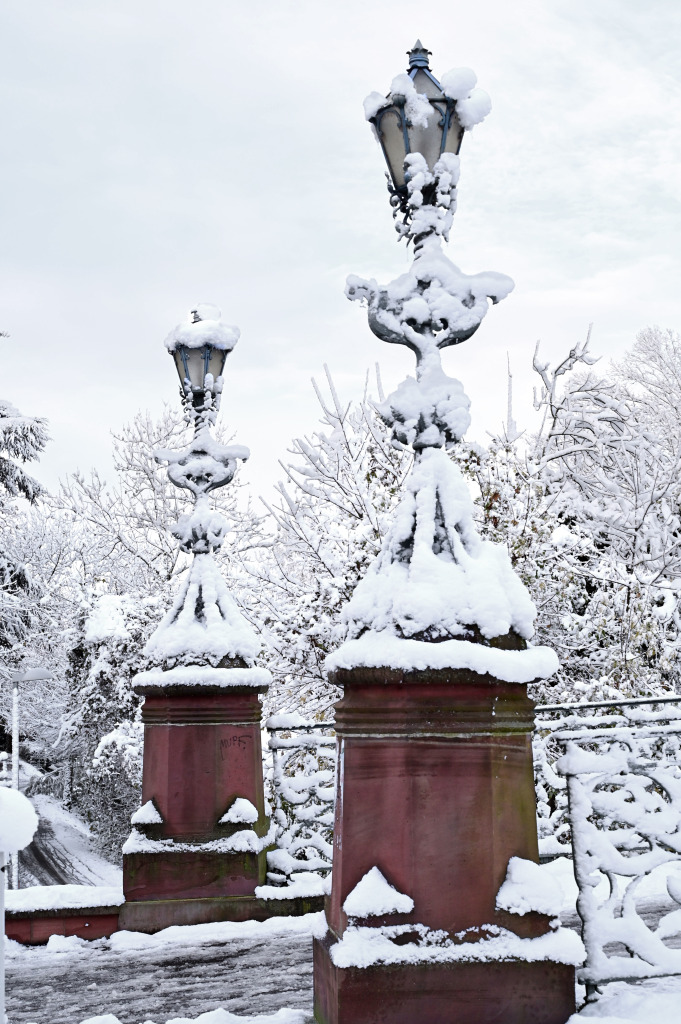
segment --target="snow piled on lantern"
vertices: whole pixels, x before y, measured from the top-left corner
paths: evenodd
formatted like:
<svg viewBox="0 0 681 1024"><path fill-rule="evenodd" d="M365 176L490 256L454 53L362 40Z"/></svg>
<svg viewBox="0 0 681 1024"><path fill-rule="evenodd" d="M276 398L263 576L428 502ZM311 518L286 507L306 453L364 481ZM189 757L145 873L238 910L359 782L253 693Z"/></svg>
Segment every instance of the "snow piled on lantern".
<svg viewBox="0 0 681 1024"><path fill-rule="evenodd" d="M443 668L467 668L512 682L525 682L550 675L559 667L552 650L542 647L508 651L485 643L512 633L527 641L533 634L536 611L529 594L513 570L505 548L479 538L474 525L472 500L463 476L442 449L429 448L418 454L393 522L378 557L342 612L350 638L326 660L326 670L364 666L402 669Z"/></svg>
<svg viewBox="0 0 681 1024"><path fill-rule="evenodd" d="M240 331L238 327L227 324L221 319L221 310L211 304L202 304L189 314L188 319L175 327L166 338L164 343L169 352L174 352L179 345L191 349L202 348L207 345L211 347L229 352L236 346L240 336ZM194 312L199 319L193 319Z"/></svg>
<svg viewBox="0 0 681 1024"><path fill-rule="evenodd" d="M225 659L244 662L244 667L251 667L260 649L260 643L252 629L241 614L224 581L218 567L210 554L196 554L188 576L173 604L145 646L145 656L154 663L169 668L177 666L219 666ZM141 673L135 680L139 683L147 673Z"/></svg>
<svg viewBox="0 0 681 1024"><path fill-rule="evenodd" d="M469 68L457 68L445 73L442 77L440 84L443 95L455 101L456 113L461 126L466 130L470 130L490 113L492 105L489 95L483 90L477 87L477 75ZM412 125L418 127L426 127L434 109L425 94L418 93L409 74L404 72L393 78L388 96L374 91L366 97L363 104L366 120L371 122L383 108L393 105L404 106L407 118Z"/></svg>

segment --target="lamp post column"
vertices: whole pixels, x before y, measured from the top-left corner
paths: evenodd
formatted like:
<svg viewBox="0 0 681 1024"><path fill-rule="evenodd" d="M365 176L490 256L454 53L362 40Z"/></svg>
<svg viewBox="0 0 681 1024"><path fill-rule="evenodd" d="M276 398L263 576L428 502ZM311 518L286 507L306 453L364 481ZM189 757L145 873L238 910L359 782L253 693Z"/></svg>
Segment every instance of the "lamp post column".
<svg viewBox="0 0 681 1024"><path fill-rule="evenodd" d="M268 916L254 891L266 876L266 852L273 842L273 830L265 812L260 731L260 694L268 689L270 674L254 664L260 644L228 591L213 555L222 542L228 525L210 505L210 492L232 481L238 461L250 455L244 446L219 444L209 431L217 416L225 357L238 341L239 331L222 322L219 309L205 306L193 311L189 321L178 326L165 342L177 365L188 420L194 425L194 438L184 452L158 451L155 458L167 464L170 480L194 494L194 511L180 517L173 530L183 550L192 556L192 563L175 602L144 648L149 667L134 678L135 689L145 697L142 713L144 732L142 807L131 817L132 831L123 848L125 901L120 914L121 927L152 932L169 925Z"/></svg>
<svg viewBox="0 0 681 1024"><path fill-rule="evenodd" d="M338 762L332 888L326 909L326 932L314 940L315 1019L323 1024L564 1024L574 1011L574 966L584 955L578 936L557 927L558 908L538 903L532 885L521 891L511 879L516 857L525 875L539 872L531 748L533 709L525 684L552 674L559 663L550 649L529 646L536 611L505 550L477 536L468 486L447 452L469 428L469 402L460 383L443 373L440 350L472 337L490 306L510 293L514 283L502 274L464 275L443 253L455 202L460 139L448 144L447 126L472 126L474 112L488 109L468 68L448 73L439 84L428 68L428 53L419 43L410 54L410 72L395 79L388 98L373 94L364 105L390 164L392 203L400 236L415 243L411 270L386 286L350 277L346 294L367 304L370 328L381 340L408 346L416 356L416 378L408 377L378 408L396 443L414 449L413 468L380 553L343 611L349 638L325 663L344 696L336 707ZM395 167L400 148L404 169Z"/></svg>

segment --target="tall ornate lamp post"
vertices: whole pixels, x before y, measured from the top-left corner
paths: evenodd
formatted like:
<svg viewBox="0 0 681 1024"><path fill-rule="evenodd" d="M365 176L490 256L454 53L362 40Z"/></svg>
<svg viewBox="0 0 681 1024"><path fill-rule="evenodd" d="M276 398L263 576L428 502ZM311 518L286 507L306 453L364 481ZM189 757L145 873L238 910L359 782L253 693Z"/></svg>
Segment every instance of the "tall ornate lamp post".
<svg viewBox="0 0 681 1024"><path fill-rule="evenodd" d="M213 556L223 541L227 523L210 505L210 492L231 482L238 462L250 454L244 446L219 444L210 433L218 412L225 358L239 340L239 330L224 323L216 306L200 306L165 341L178 369L187 417L194 427L194 438L184 452L158 451L155 458L167 463L171 481L194 494L194 511L180 517L173 531L183 551L194 555L187 577L173 605L148 642L145 653L152 667L136 676L135 689L145 697L142 714L145 725L142 806L132 817L133 832L123 848L125 903L121 912L121 927L151 932L173 924L267 916L253 890L266 879L265 856L273 837L264 807L259 694L267 690L270 673L253 665L260 645L229 593Z"/></svg>
<svg viewBox="0 0 681 1024"><path fill-rule="evenodd" d="M478 538L467 484L445 451L459 440L469 424L469 404L461 384L443 373L440 350L472 337L490 306L510 293L514 283L503 274L464 275L443 253L455 206L461 136L491 109L468 68L448 73L439 83L428 67L428 53L419 42L410 53L409 71L394 80L388 97L373 93L364 106L388 162L391 200L399 234L414 245L412 268L387 286L350 277L347 296L367 304L370 328L381 340L408 346L416 356L416 378L408 377L379 408L398 445L412 445L415 464L382 550L344 610L350 638L326 663L333 681L345 691L335 711L339 753L332 890L327 906L325 934L315 940L315 1015L320 1024L406 1024L453 1021L459 1024L563 1024L574 1010L574 963L580 960L580 941L553 926L552 908L513 879L538 870L531 744L533 709L525 684L554 672L558 661L549 649L529 646L535 610L504 549Z"/></svg>

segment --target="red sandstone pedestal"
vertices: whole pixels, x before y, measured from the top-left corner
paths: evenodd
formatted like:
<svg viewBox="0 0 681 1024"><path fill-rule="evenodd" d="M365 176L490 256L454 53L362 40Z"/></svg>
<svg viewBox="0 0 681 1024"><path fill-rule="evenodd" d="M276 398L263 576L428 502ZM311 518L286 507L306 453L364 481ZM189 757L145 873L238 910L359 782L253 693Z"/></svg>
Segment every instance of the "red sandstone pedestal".
<svg viewBox="0 0 681 1024"><path fill-rule="evenodd" d="M172 685L141 688L146 697L142 713L145 728L142 803L152 802L162 821L136 825L123 853L125 905L121 908L120 927L153 932L168 925L267 917L268 913L253 891L265 881L268 824L264 804L259 693L267 686L216 687ZM258 818L254 823L219 824L237 798L244 798L256 807Z"/></svg>
<svg viewBox="0 0 681 1024"><path fill-rule="evenodd" d="M394 670L361 668L334 672L333 682L344 687L344 698L335 706L339 752L332 891L327 903L327 936L314 942L315 1019L323 1024L563 1024L574 1011L574 967L546 961L465 962L338 968L328 950L343 935L349 923L342 907L349 893L372 867L377 866L392 886L414 899L414 911L360 924L420 924L454 934L495 924L528 938L548 932L548 919L535 913L521 917L497 911L494 904L512 856L538 860L531 740L534 708L523 685L506 683L462 669L404 673Z"/></svg>

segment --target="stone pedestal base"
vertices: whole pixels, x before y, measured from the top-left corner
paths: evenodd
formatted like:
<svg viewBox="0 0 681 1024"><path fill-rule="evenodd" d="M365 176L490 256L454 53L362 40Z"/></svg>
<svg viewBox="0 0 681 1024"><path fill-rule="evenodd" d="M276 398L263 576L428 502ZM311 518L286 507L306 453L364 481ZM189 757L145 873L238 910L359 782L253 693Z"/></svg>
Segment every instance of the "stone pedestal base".
<svg viewBox="0 0 681 1024"><path fill-rule="evenodd" d="M331 962L328 939L314 941L314 1015L318 1024L461 1024L563 1024L575 1010L574 967L550 962L471 962L440 965L408 964L375 966L366 968L338 968Z"/></svg>
<svg viewBox="0 0 681 1024"><path fill-rule="evenodd" d="M119 928L151 934L174 925L186 925L229 921L264 920L280 916L298 916L323 910L323 897L298 897L290 899L261 900L253 896L235 896L226 898L158 900L130 902L123 904L120 910Z"/></svg>
<svg viewBox="0 0 681 1024"><path fill-rule="evenodd" d="M455 937L467 931L472 942L481 929L494 925L528 939L549 933L549 919L538 913L511 915L495 906L511 857L538 860L531 740L534 708L523 686L462 669L402 672L388 668L337 670L330 679L345 690L336 708L338 763L332 889L325 909L329 934L342 938L349 926L379 929L389 925L417 925ZM406 962L362 968L336 968L330 958L327 941L315 943L314 977L316 1021L327 1024L564 1024L574 1011L574 967L543 961L415 963ZM347 897L375 866L390 885L413 900L411 912L349 920L345 909Z"/></svg>
<svg viewBox="0 0 681 1024"><path fill-rule="evenodd" d="M264 809L259 693L265 686L218 687L145 684L137 689L145 695L142 717L145 724L142 804L153 812L147 819L138 820L124 849L123 868L125 903L121 912L121 927L150 932L172 925L273 916L255 896L255 888L265 882L269 822ZM227 820L225 815L237 799L251 806L254 818Z"/></svg>
<svg viewBox="0 0 681 1024"><path fill-rule="evenodd" d="M124 855L125 896L127 901L207 899L219 897L232 897L253 896L255 887L264 883L266 875L266 853L226 853L199 849L195 851L149 853L143 852Z"/></svg>

